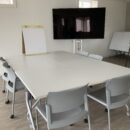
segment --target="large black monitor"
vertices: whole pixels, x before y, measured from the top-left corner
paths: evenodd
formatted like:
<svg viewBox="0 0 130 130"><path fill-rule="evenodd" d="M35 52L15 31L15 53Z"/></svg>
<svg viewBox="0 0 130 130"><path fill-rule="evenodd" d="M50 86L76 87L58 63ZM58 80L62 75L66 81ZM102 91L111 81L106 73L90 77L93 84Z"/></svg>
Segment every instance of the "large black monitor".
<svg viewBox="0 0 130 130"><path fill-rule="evenodd" d="M105 22L105 8L62 8L58 9L53 9L53 33L54 39L99 39L104 38Z"/></svg>

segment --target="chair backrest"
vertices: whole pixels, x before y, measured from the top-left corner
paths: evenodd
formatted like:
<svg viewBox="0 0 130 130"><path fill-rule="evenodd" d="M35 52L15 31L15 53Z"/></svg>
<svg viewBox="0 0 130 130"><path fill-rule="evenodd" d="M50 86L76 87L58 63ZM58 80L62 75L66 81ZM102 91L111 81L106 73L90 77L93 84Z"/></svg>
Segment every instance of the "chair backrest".
<svg viewBox="0 0 130 130"><path fill-rule="evenodd" d="M77 54L79 54L83 56L87 56L86 57L90 54L86 51L78 51Z"/></svg>
<svg viewBox="0 0 130 130"><path fill-rule="evenodd" d="M0 76L2 76L4 72L3 65L4 61L5 62L7 61L2 57L0 57Z"/></svg>
<svg viewBox="0 0 130 130"><path fill-rule="evenodd" d="M94 54L89 54L88 57L98 60L103 60L103 56Z"/></svg>
<svg viewBox="0 0 130 130"><path fill-rule="evenodd" d="M106 88L109 92L110 90L110 96L117 96L125 94L128 94L129 96L130 92L130 74L129 76L125 76L117 78L115 78L106 82Z"/></svg>
<svg viewBox="0 0 130 130"><path fill-rule="evenodd" d="M2 62L7 61L2 57L0 57L0 61L4 61Z"/></svg>
<svg viewBox="0 0 130 130"><path fill-rule="evenodd" d="M84 105L85 93L86 95L87 91L86 86L83 87L75 89L68 90L59 92L50 92L47 97L47 103L51 108L52 113L56 113L68 111L79 107L82 105Z"/></svg>
<svg viewBox="0 0 130 130"><path fill-rule="evenodd" d="M6 61L3 65L4 69L4 74L8 74L7 75L6 79L7 77L7 83L8 81L6 88L7 86L10 90L10 88L14 90L15 88L16 75L15 74L13 69L9 66L7 62Z"/></svg>

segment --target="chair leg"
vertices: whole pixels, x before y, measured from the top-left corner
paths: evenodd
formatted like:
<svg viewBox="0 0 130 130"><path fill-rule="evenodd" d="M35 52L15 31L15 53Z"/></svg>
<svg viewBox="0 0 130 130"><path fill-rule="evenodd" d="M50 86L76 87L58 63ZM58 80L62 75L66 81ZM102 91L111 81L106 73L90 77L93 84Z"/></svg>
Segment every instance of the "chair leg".
<svg viewBox="0 0 130 130"><path fill-rule="evenodd" d="M9 98L9 90L7 90L6 99L5 104L9 104L10 103Z"/></svg>
<svg viewBox="0 0 130 130"><path fill-rule="evenodd" d="M36 130L39 130L38 123L38 114L37 110L35 110L36 114Z"/></svg>
<svg viewBox="0 0 130 130"><path fill-rule="evenodd" d="M3 81L3 88L2 92L5 93L6 92L5 89L5 81Z"/></svg>
<svg viewBox="0 0 130 130"><path fill-rule="evenodd" d="M88 123L88 119L86 117L84 120L84 123Z"/></svg>
<svg viewBox="0 0 130 130"><path fill-rule="evenodd" d="M90 118L90 114L88 112L88 124L89 130L91 130L91 123Z"/></svg>
<svg viewBox="0 0 130 130"><path fill-rule="evenodd" d="M110 109L108 109L108 129L111 130L111 126L110 115Z"/></svg>
<svg viewBox="0 0 130 130"><path fill-rule="evenodd" d="M127 111L126 114L128 116L130 116L130 110L128 105L126 104L125 106Z"/></svg>
<svg viewBox="0 0 130 130"><path fill-rule="evenodd" d="M12 103L12 113L10 117L12 120L14 117L14 110L15 98L15 92L13 92L13 96Z"/></svg>
<svg viewBox="0 0 130 130"><path fill-rule="evenodd" d="M28 118L31 124L30 123L30 127L34 130L35 130L35 126L34 121L32 115L32 104L30 107L30 99L31 101L30 96L30 94L27 90L25 93L26 104L27 108L27 112Z"/></svg>
<svg viewBox="0 0 130 130"><path fill-rule="evenodd" d="M48 123L47 121L47 126L48 130L51 130L48 124Z"/></svg>
<svg viewBox="0 0 130 130"><path fill-rule="evenodd" d="M88 124L89 130L91 130L91 126L90 113L88 100L87 95L84 96L85 100L85 109L87 112L87 114L84 121L87 122L88 122ZM87 116L87 120L86 118Z"/></svg>
<svg viewBox="0 0 130 130"><path fill-rule="evenodd" d="M108 109L106 107L104 111L107 112L108 112Z"/></svg>

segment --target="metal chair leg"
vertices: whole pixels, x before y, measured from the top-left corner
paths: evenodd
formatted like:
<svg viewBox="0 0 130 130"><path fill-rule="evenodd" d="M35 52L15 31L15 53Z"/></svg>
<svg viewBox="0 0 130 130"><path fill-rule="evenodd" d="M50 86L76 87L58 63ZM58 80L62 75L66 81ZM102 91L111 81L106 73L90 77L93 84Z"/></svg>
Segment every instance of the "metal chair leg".
<svg viewBox="0 0 130 130"><path fill-rule="evenodd" d="M36 114L36 130L39 130L38 123L38 114L37 110L35 110Z"/></svg>
<svg viewBox="0 0 130 130"><path fill-rule="evenodd" d="M111 126L110 115L110 109L108 109L108 129L111 130Z"/></svg>
<svg viewBox="0 0 130 130"><path fill-rule="evenodd" d="M86 117L84 120L84 123L88 123L88 119Z"/></svg>
<svg viewBox="0 0 130 130"><path fill-rule="evenodd" d="M3 88L2 92L5 93L6 92L5 89L5 81L3 81Z"/></svg>
<svg viewBox="0 0 130 130"><path fill-rule="evenodd" d="M3 93L5 93L5 90L2 90Z"/></svg>
<svg viewBox="0 0 130 130"><path fill-rule="evenodd" d="M14 117L14 110L15 98L15 92L13 93L12 104L12 113L10 117L12 120Z"/></svg>
<svg viewBox="0 0 130 130"><path fill-rule="evenodd" d="M91 130L91 125L90 116L88 112L88 124L89 130Z"/></svg>
<svg viewBox="0 0 130 130"><path fill-rule="evenodd" d="M32 106L30 106L29 92L25 92L25 96L27 109L30 121L31 121L31 126L33 130L36 130L35 125L33 120L32 111Z"/></svg>
<svg viewBox="0 0 130 130"><path fill-rule="evenodd" d="M108 109L106 107L104 111L107 112L108 112Z"/></svg>
<svg viewBox="0 0 130 130"><path fill-rule="evenodd" d="M7 89L6 99L5 104L9 104L10 103L9 98L9 91Z"/></svg>
<svg viewBox="0 0 130 130"><path fill-rule="evenodd" d="M130 110L128 105L126 104L125 106L127 111L126 114L126 115L130 117Z"/></svg>
<svg viewBox="0 0 130 130"><path fill-rule="evenodd" d="M89 130L93 129L91 127L91 126L90 113L88 100L87 95L84 96L86 96L85 101L85 109L88 113L87 118L87 120L86 120L88 123Z"/></svg>

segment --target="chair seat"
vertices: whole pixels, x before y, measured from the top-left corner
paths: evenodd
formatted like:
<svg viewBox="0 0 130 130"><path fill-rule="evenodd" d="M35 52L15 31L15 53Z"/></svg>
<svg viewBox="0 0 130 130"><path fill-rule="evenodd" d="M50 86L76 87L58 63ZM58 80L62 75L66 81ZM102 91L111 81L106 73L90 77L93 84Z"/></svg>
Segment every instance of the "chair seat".
<svg viewBox="0 0 130 130"><path fill-rule="evenodd" d="M91 90L88 94L88 98L89 97L97 101L106 106L106 97L105 88L102 88L95 91L92 91L91 93Z"/></svg>
<svg viewBox="0 0 130 130"><path fill-rule="evenodd" d="M25 88L23 84L19 78L17 76L16 81L16 86L15 91L17 91L21 90Z"/></svg>
<svg viewBox="0 0 130 130"><path fill-rule="evenodd" d="M66 126L82 120L82 119L87 118L87 114L89 114L84 110L84 106L82 106L77 109L70 110L68 113L68 111L59 113L52 114L52 118L51 127L52 129ZM46 117L46 113L45 104L43 105L38 105L36 108L44 119L47 121Z"/></svg>
<svg viewBox="0 0 130 130"><path fill-rule="evenodd" d="M106 89L105 91L106 88L105 87L100 89L89 93L88 96L89 97L97 101L103 105L107 107L106 96ZM121 94L123 95L113 96L109 99L111 100L110 109L117 108L117 107L121 107L123 105L120 105L121 101L124 102L125 101L126 103L129 99L129 95L127 94Z"/></svg>

